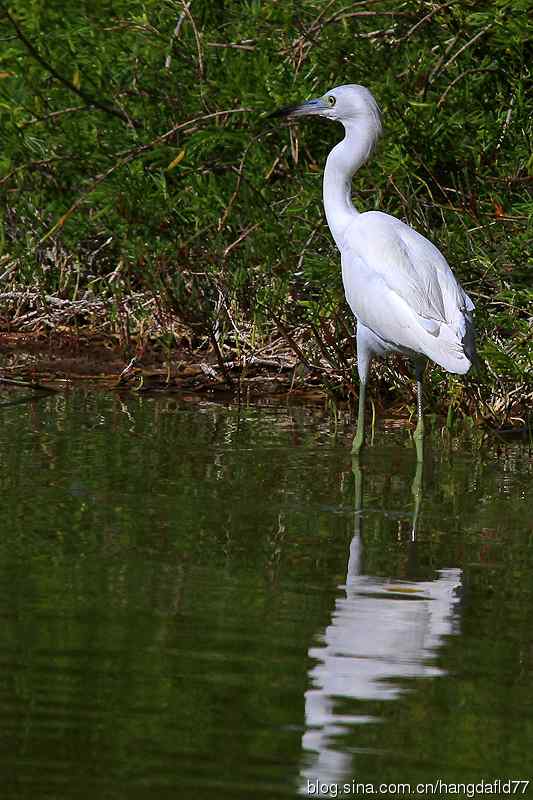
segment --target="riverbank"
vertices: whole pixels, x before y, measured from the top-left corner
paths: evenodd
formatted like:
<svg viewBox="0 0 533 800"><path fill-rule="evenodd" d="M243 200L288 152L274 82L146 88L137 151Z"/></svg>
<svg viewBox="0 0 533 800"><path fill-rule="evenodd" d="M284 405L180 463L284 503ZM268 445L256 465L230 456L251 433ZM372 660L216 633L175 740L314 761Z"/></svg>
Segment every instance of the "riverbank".
<svg viewBox="0 0 533 800"><path fill-rule="evenodd" d="M103 305L91 304L86 300L73 304L55 302L23 313L10 322L2 320L0 326L0 392L11 386L23 386L54 391L80 383L105 389L140 392L176 392L245 401L269 397L286 397L324 404L355 404L359 393L353 337L328 344L316 331L323 348L313 347L314 360L309 359L309 336L306 327L290 329L253 342L244 333L234 342L194 334L185 326L175 321L170 332L162 329L155 317L142 328L106 317ZM522 430L530 424L533 405L533 388L529 382L495 379L486 367L463 378L450 375L431 363L425 373L425 413L442 417L450 427L460 420L491 430ZM377 414L408 420L415 419L414 381L408 363L399 356L373 363L369 393ZM337 351L337 364L332 364L332 346Z"/></svg>

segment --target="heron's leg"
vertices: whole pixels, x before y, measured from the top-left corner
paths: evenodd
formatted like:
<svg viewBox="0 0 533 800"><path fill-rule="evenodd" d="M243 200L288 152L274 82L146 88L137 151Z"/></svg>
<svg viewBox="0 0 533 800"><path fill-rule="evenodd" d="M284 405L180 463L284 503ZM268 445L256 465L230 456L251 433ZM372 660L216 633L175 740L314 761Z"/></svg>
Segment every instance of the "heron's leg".
<svg viewBox="0 0 533 800"><path fill-rule="evenodd" d="M422 458L417 458L417 463L416 470L411 489L414 500L414 509L412 531L411 539L415 542L416 536L418 519L422 497L422 491L423 463Z"/></svg>
<svg viewBox="0 0 533 800"><path fill-rule="evenodd" d="M423 396L422 375L424 366L424 362L416 362L415 366L415 370L417 390L417 415L418 419L416 428L414 433L414 437L418 461L423 461L423 446L424 432L423 409Z"/></svg>
<svg viewBox="0 0 533 800"><path fill-rule="evenodd" d="M372 409L371 430L371 444L373 447L374 441L375 430L376 416L376 411L374 401L371 399L370 401Z"/></svg>
<svg viewBox="0 0 533 800"><path fill-rule="evenodd" d="M365 405L366 381L360 381L359 391L358 412L356 433L353 442L352 449L352 453L354 456L358 456L363 444L364 438L364 417Z"/></svg>
<svg viewBox="0 0 533 800"><path fill-rule="evenodd" d="M363 483L363 474L358 460L355 456L352 460L352 470L354 477L354 486L355 490L354 495L356 518L356 533L360 533L359 517L362 511Z"/></svg>
<svg viewBox="0 0 533 800"><path fill-rule="evenodd" d="M363 531L363 475L358 457L355 453L352 458L352 469L354 477L355 503L354 528L354 534L350 546L346 584L349 585L352 580L357 579L361 572L361 564L362 544L361 539Z"/></svg>
<svg viewBox="0 0 533 800"><path fill-rule="evenodd" d="M359 378L359 389L358 412L356 433L353 441L352 450L352 454L357 457L363 445L365 428L364 420L365 412L365 399L368 374L372 354L368 330L358 321L357 326L357 366Z"/></svg>

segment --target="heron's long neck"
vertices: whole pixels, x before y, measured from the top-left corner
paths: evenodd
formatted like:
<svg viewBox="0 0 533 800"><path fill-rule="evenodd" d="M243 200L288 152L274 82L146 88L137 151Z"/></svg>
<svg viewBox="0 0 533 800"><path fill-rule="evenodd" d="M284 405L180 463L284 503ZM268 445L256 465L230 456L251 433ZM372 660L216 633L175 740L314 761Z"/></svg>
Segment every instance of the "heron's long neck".
<svg viewBox="0 0 533 800"><path fill-rule="evenodd" d="M340 249L344 233L348 225L359 213L354 206L351 197L351 186L352 176L368 158L372 150L377 137L372 135L370 130L365 130L364 125L355 126L345 125L346 133L345 138L334 147L327 158L323 181L323 199L327 222L337 245Z"/></svg>

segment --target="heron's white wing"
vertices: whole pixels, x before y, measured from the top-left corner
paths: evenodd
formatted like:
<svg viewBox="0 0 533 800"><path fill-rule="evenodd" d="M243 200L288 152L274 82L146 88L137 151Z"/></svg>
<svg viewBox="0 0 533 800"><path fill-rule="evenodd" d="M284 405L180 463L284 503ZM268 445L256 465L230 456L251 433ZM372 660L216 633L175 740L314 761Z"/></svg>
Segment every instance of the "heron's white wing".
<svg viewBox="0 0 533 800"><path fill-rule="evenodd" d="M430 242L411 228L395 218L380 212L367 212L358 216L347 230L343 244L343 270L350 281L350 263L363 263L366 280L378 279L376 285L383 283L383 289L395 293L419 318L419 322L428 332L436 334L441 323L462 327L463 315L473 309L473 303L459 285L441 252ZM352 276L356 283L358 277Z"/></svg>

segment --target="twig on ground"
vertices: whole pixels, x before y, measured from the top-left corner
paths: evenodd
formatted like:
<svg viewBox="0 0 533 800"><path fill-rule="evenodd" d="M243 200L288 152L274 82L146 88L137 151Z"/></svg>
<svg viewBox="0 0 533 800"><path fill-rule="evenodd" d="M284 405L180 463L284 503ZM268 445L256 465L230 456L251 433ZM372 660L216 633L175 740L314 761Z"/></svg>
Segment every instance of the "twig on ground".
<svg viewBox="0 0 533 800"><path fill-rule="evenodd" d="M271 309L267 309L283 337L288 343L300 361L305 364L308 368L312 368L310 363L292 336L277 315L274 315Z"/></svg>
<svg viewBox="0 0 533 800"><path fill-rule="evenodd" d="M216 355L217 361L224 377L225 381L228 385L230 389L233 389L234 385L233 379L231 377L221 352L214 329L212 327L209 333L210 340Z"/></svg>
<svg viewBox="0 0 533 800"><path fill-rule="evenodd" d="M327 364L331 367L338 369L340 364L333 364L332 360L331 355L328 351L326 346L319 333L318 329L314 323L310 323L311 329L316 340L320 350L325 359Z"/></svg>

